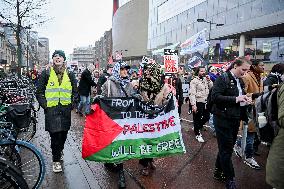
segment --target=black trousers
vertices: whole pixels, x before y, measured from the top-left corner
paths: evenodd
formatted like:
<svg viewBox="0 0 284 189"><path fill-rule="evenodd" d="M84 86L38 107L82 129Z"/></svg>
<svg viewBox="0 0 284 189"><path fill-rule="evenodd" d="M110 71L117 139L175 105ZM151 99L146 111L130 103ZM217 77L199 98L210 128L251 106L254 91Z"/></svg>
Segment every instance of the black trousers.
<svg viewBox="0 0 284 189"><path fill-rule="evenodd" d="M195 113L193 112L194 129L194 131L195 135L199 135L200 134L200 130L203 126L209 119L210 118L210 114L208 110L206 108L206 104L201 102L197 102L196 104L197 108L197 112Z"/></svg>
<svg viewBox="0 0 284 189"><path fill-rule="evenodd" d="M62 132L58 132L52 133L50 131L51 143L51 147L53 158L53 162L58 162L60 161L62 150L63 152L65 142L67 138L68 131L60 131Z"/></svg>
<svg viewBox="0 0 284 189"><path fill-rule="evenodd" d="M234 168L231 159L233 151L233 148L236 141L239 128L240 124L240 120L236 119L228 119L224 118L214 115L213 118L214 125L215 127L218 146L219 151L217 155L215 166L217 168L222 171L227 179L233 179L235 176Z"/></svg>
<svg viewBox="0 0 284 189"><path fill-rule="evenodd" d="M143 167L147 167L149 164L149 163L153 161L153 158L143 158L145 159L140 159L139 161L139 165L140 163Z"/></svg>

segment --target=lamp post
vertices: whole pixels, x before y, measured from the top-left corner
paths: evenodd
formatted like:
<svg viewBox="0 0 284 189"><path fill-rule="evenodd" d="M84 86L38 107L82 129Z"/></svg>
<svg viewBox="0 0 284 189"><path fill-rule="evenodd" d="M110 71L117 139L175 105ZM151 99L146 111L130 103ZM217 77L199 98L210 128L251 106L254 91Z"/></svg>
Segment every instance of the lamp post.
<svg viewBox="0 0 284 189"><path fill-rule="evenodd" d="M209 54L210 48L210 44L211 36L210 36L212 25L213 24L217 26L222 26L225 24L220 24L205 20L206 19L197 19L197 22L204 22L209 23L209 36L208 43L209 41L208 50L208 55L207 60L208 58L208 65L209 63L210 58Z"/></svg>

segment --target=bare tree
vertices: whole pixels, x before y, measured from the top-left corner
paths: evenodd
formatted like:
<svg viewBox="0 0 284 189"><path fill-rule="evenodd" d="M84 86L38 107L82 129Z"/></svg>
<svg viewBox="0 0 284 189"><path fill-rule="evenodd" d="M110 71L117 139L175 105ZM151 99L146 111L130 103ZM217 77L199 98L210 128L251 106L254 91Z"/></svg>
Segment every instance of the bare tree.
<svg viewBox="0 0 284 189"><path fill-rule="evenodd" d="M18 67L18 72L20 75L20 69L22 65L22 58L21 33L23 29L31 29L32 26L36 25L40 25L47 21L48 20L46 17L47 13L45 12L44 11L46 7L47 4L49 3L48 0L0 0L0 13L0 18L4 19L4 20L9 24L5 26L12 27L16 34L17 53Z"/></svg>

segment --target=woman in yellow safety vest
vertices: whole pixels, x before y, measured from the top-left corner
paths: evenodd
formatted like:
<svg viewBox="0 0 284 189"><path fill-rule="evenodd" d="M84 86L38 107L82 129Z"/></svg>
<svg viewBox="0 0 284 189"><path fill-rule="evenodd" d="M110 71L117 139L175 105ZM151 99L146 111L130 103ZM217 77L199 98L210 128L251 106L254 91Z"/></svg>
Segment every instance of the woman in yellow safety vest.
<svg viewBox="0 0 284 189"><path fill-rule="evenodd" d="M52 56L53 62L52 66L48 69L43 71L39 78L37 91L36 96L40 106L44 109L45 117L45 130L49 132L51 139L51 145L53 160L53 172L62 172L62 166L60 160L63 160L63 154L64 144L66 140L68 131L69 131L71 124L71 115L72 105L73 100L77 99L77 83L75 77L73 73L67 71L65 61L66 59L64 51L60 50L56 50Z"/></svg>

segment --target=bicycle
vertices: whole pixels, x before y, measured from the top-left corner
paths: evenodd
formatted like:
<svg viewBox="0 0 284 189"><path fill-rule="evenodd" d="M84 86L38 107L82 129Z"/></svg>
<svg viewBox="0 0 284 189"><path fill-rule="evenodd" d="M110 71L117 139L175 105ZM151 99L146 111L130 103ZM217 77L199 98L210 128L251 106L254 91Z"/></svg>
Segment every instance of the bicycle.
<svg viewBox="0 0 284 189"><path fill-rule="evenodd" d="M0 142L0 156L10 161L20 169L23 177L28 184L29 188L33 188L38 189L41 184L43 180L46 171L45 168L45 164L44 159L40 152L36 148L33 144L25 141L17 140L14 138L14 134L11 130L5 129L0 129L0 136L2 139Z"/></svg>
<svg viewBox="0 0 284 189"><path fill-rule="evenodd" d="M21 171L16 167L4 158L0 157L0 185L2 189L10 188L25 189L29 189L29 188L25 180L22 175Z"/></svg>

